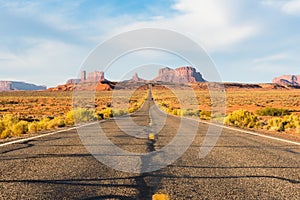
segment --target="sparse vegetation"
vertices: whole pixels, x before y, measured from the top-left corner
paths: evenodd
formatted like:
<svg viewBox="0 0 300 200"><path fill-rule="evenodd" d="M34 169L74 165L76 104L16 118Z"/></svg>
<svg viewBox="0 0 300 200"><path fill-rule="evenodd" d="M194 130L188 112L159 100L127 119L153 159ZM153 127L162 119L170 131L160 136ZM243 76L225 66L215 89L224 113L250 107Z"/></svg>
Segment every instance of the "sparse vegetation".
<svg viewBox="0 0 300 200"><path fill-rule="evenodd" d="M122 91L113 97L118 100L117 105L123 108L129 107L126 109L122 109L114 108L115 104L111 104L112 95L111 91L100 92L96 94L95 103L95 109L85 108L80 108L71 110L72 103L71 92L23 92L25 91L8 93L4 92L0 93L0 138L5 138L14 136L18 136L29 133L35 133L39 131L52 130L61 127L74 125L75 123L84 123L99 119L99 120L116 116L124 115L130 112L135 112L143 103L147 94L147 90L138 90L131 95L131 98L128 105L128 91ZM83 107L86 106L83 101Z"/></svg>
<svg viewBox="0 0 300 200"><path fill-rule="evenodd" d="M30 133L34 133L39 131L48 130L54 129L58 127L63 127L66 125L65 124L62 118L58 117L53 119L45 118L44 118L39 121L28 122L23 120L19 120L18 118L14 117L11 115L4 115L0 121L0 137L1 139L13 136L20 136L24 134Z"/></svg>
<svg viewBox="0 0 300 200"><path fill-rule="evenodd" d="M18 92L0 92L0 137L3 138L46 130L50 130L59 127L69 126L74 124L74 111L70 111L72 108L72 92L29 92L20 91ZM238 90L232 89L226 90L226 112L233 114L235 111L244 110L245 119L241 121L242 115L235 120L233 120L234 116L230 116L232 122L227 122L231 125L245 127L261 128L266 130L287 132L300 133L299 119L300 111L300 95L299 90L251 90L251 92L242 89ZM198 117L202 120L214 120L220 122L225 122L224 118L225 114L216 115L210 111L212 104L208 90L202 89L195 90L196 97L192 96L188 91L183 88L176 89L176 94L181 96L181 103L171 90L160 86L155 86L152 88L154 101L166 112L172 115ZM139 109L147 95L147 90L143 89L132 93L128 102L128 91L118 91L114 96L114 102L112 102L112 97L113 91L107 91L97 92L95 96L95 105L86 105L83 101L83 104L78 106L88 110L92 107L94 111L76 111L75 118L80 122L93 120L96 118L100 120L110 117L115 117L134 112ZM228 118L230 114L226 118L230 121Z"/></svg>
<svg viewBox="0 0 300 200"><path fill-rule="evenodd" d="M265 108L263 109L257 110L256 114L260 116L281 116L290 115L290 111L288 109L276 108L271 108L267 107L269 108Z"/></svg>
<svg viewBox="0 0 300 200"><path fill-rule="evenodd" d="M300 120L299 116L296 116L292 114L292 115L285 116L282 118L278 117L272 118L268 120L267 128L270 130L277 131L284 131L288 130L295 129L297 133L299 133L300 127Z"/></svg>
<svg viewBox="0 0 300 200"><path fill-rule="evenodd" d="M224 124L229 125L231 125L239 127L256 128L260 127L259 126L259 118L254 114L248 111L244 110L237 110L227 116L224 120Z"/></svg>
<svg viewBox="0 0 300 200"><path fill-rule="evenodd" d="M211 111L204 111L204 110L200 112L200 119L203 120L210 120L212 115Z"/></svg>

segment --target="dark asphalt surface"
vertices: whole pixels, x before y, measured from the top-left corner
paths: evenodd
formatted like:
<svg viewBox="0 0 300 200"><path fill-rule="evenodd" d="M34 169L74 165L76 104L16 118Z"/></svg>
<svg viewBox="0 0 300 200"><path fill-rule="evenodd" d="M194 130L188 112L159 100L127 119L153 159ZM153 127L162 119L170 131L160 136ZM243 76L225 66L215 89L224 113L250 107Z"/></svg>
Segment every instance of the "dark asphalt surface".
<svg viewBox="0 0 300 200"><path fill-rule="evenodd" d="M151 199L152 195L156 193L168 194L171 199L288 199L300 199L300 146L251 135L235 131L224 129L217 143L211 152L205 158L199 159L200 147L208 130L208 125L189 120L180 123L180 118L166 115L156 109L151 98L146 101L141 109L133 115L101 122L100 125L105 134L114 144L123 149L134 154L160 151L171 142L179 130L184 130L180 139L184 145L196 126L197 134L192 143L187 150L179 159L158 171L145 173L133 173L117 171L101 163L84 147L76 130L64 132L32 140L22 143L0 147L0 199L137 199ZM154 154L149 160L141 158L139 163L130 162L128 168L133 164L135 170L146 170L151 168L151 162L158 164L168 159L161 154ZM154 144L147 140L148 133L157 131L157 138ZM80 129L92 130L96 132L97 125L92 125ZM109 145L101 140L94 138L95 144L100 141L102 147L106 145L109 150ZM120 159L116 166L124 166L122 155L117 155ZM174 143L173 148L181 148L179 143ZM126 132L131 131L129 136Z"/></svg>

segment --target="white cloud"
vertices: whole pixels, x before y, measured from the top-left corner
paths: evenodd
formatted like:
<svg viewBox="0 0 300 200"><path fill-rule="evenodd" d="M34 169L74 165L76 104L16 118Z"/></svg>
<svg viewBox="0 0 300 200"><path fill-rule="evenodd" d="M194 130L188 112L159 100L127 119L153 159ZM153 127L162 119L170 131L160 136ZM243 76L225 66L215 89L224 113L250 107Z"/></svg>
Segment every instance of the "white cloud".
<svg viewBox="0 0 300 200"><path fill-rule="evenodd" d="M300 15L300 0L292 0L287 2L283 5L282 10L286 13L291 14Z"/></svg>
<svg viewBox="0 0 300 200"><path fill-rule="evenodd" d="M280 53L280 54L269 55L269 56L257 58L253 60L253 63L271 62L276 61L283 60L289 58L288 54L284 53Z"/></svg>
<svg viewBox="0 0 300 200"><path fill-rule="evenodd" d="M286 0L282 1L274 0L265 0L261 3L264 5L272 7L278 8L283 12L287 14L294 15L300 15L300 0Z"/></svg>
<svg viewBox="0 0 300 200"><path fill-rule="evenodd" d="M72 77L76 76L79 72L79 68L82 62L84 57L88 52L88 50L84 50L84 48L54 40L36 39L31 38L26 40L26 41L31 47L25 50L19 55L12 52L8 52L7 50L0 50L0 68L4 69L5 67L5 72L0 74L0 79L8 79L9 77L13 77L13 80L20 80L30 82L34 82L39 84L43 84L47 83L51 86L55 86L59 82L64 83L67 77Z"/></svg>
<svg viewBox="0 0 300 200"><path fill-rule="evenodd" d="M239 22L238 17L234 15L236 12L234 5L239 4L234 0L223 1L217 0L177 0L172 8L178 13L173 16L145 21L131 23L131 24L114 30L115 33L146 27L170 29L184 34L193 39L199 43L204 45L204 47L210 51L217 51L224 50L228 51L228 48L255 35L259 32L259 26L255 23L244 21Z"/></svg>

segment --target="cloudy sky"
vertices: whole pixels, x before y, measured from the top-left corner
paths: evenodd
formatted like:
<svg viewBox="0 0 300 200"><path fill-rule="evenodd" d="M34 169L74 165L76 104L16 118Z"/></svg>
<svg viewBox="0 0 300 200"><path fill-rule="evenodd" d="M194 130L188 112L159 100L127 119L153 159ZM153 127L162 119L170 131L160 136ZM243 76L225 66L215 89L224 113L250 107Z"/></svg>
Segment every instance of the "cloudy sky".
<svg viewBox="0 0 300 200"><path fill-rule="evenodd" d="M300 0L158 0L154 1L142 0L109 0L87 0L71 1L49 0L19 0L12 1L0 0L0 80L16 80L51 86L64 83L68 78L77 76L84 61L92 50L105 41L120 33L141 28L160 28L172 30L187 36L199 44L207 51L217 68L223 81L230 82L271 82L272 78L284 74L300 74ZM112 80L123 75L118 74L118 70L111 70L105 75ZM169 67L178 67L184 64L174 58ZM125 64L119 63L119 67L127 68ZM160 63L153 56L153 63ZM148 72L149 77L155 75Z"/></svg>

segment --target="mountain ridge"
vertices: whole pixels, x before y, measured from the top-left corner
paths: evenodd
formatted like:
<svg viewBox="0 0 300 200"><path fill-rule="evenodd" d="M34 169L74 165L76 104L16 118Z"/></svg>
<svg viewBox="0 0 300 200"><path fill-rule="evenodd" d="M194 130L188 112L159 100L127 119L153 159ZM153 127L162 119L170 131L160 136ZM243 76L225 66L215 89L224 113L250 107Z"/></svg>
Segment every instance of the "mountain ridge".
<svg viewBox="0 0 300 200"><path fill-rule="evenodd" d="M37 85L30 83L28 83L20 81L0 81L0 92L7 91L19 91L26 90L24 91L41 90L45 90L48 88L45 86Z"/></svg>

